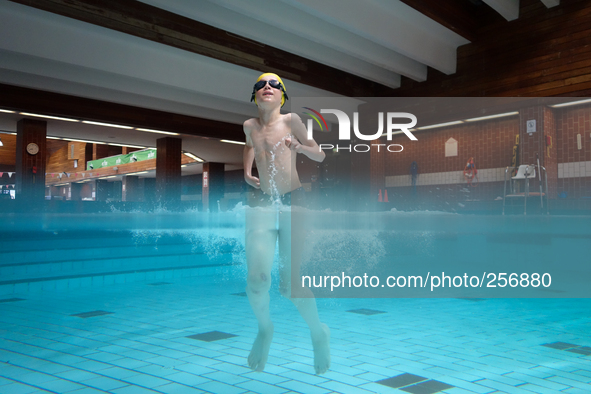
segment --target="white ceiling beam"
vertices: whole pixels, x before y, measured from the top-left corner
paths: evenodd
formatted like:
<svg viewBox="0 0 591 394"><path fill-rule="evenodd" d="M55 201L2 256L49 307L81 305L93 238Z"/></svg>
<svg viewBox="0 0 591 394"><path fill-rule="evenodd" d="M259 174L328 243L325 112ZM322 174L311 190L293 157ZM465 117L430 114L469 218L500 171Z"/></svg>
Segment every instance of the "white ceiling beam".
<svg viewBox="0 0 591 394"><path fill-rule="evenodd" d="M482 0L502 16L508 21L516 20L519 16L519 0Z"/></svg>
<svg viewBox="0 0 591 394"><path fill-rule="evenodd" d="M242 23L236 23L246 32L245 25L247 17L254 20L253 28L248 31L249 35L261 31L261 22L283 31L282 44L275 39L275 44L286 46L285 42L293 42L288 49L290 52L297 51L307 51L308 55L316 56L314 52L321 54L326 50L337 51L380 68L403 75L418 81L426 81L427 71L426 66L396 52L375 43L291 6L274 0L251 0L247 2L238 2L234 0L215 0L213 4L219 4L228 9L236 12ZM272 30L259 35L260 40L267 41L275 36ZM338 68L342 68L344 64L340 63ZM317 44L311 48L310 43ZM307 42L302 42L302 37ZM318 44L325 48L319 48Z"/></svg>
<svg viewBox="0 0 591 394"><path fill-rule="evenodd" d="M0 2L0 63L0 82L89 98L224 121L241 123L239 117L256 116L256 107L249 102L253 84L258 72L246 68L119 32L10 2ZM290 94L301 97L326 97L339 96L333 93L291 81L285 81Z"/></svg>
<svg viewBox="0 0 591 394"><path fill-rule="evenodd" d="M236 88L240 83L238 76L232 74L233 65L144 39L14 3L10 2L0 2L0 36L4 38L0 42L0 49L80 67L141 80L145 80L188 90L196 90L213 96L237 99ZM227 82L221 84L216 81L218 74L228 78ZM244 87L247 91L252 88L248 82ZM38 67L38 73L43 74L42 68ZM91 78L87 83L93 83Z"/></svg>
<svg viewBox="0 0 591 394"><path fill-rule="evenodd" d="M195 20L227 31L245 38L253 40L344 71L393 88L400 87L400 74L394 70L382 68L363 59L340 51L334 47L328 46L282 29L222 6L216 2L201 1L198 8L189 2L181 0L143 0L142 2ZM424 80L426 76L426 70L417 72L413 70L415 77ZM291 19L282 15L279 21Z"/></svg>
<svg viewBox="0 0 591 394"><path fill-rule="evenodd" d="M468 43L469 41L408 6L396 0L341 0L337 3L312 0L282 0L282 1L352 33L447 74L453 74L456 70L456 51L458 46Z"/></svg>
<svg viewBox="0 0 591 394"><path fill-rule="evenodd" d="M240 124L246 117L254 114L245 94L242 103L232 100L203 94L152 82L123 76L45 59L0 50L0 83L47 91L150 109Z"/></svg>
<svg viewBox="0 0 591 394"><path fill-rule="evenodd" d="M547 8L551 8L559 5L560 4L560 0L541 0Z"/></svg>

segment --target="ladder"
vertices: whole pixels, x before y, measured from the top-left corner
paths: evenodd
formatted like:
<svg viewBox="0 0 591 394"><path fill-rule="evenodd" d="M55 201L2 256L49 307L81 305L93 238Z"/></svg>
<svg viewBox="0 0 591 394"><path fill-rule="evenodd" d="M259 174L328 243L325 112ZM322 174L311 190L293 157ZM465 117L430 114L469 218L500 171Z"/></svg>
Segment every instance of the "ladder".
<svg viewBox="0 0 591 394"><path fill-rule="evenodd" d="M548 199L547 194L548 190L547 175L546 170L543 166L533 164L529 165L521 165L518 167L506 167L504 179L503 214L505 214L506 198L523 198L524 202L524 215L527 215L527 198L540 196L540 208L544 209L544 196L546 199L546 214L549 214ZM539 192L530 192L529 188L530 180L536 178L536 168L537 170L539 185ZM524 192L517 192L514 185L519 181L523 181L525 185ZM516 175L508 178L508 172L517 169ZM544 183L542 183L541 174L543 170L544 176ZM509 194L507 194L507 183L509 180Z"/></svg>

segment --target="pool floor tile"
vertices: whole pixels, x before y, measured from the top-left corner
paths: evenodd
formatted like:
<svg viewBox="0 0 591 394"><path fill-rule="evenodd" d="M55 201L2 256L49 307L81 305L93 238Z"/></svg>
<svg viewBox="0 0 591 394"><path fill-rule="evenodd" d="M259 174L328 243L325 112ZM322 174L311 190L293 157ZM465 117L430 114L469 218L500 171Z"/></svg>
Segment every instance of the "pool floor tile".
<svg viewBox="0 0 591 394"><path fill-rule="evenodd" d="M408 373L403 374L399 375L389 378L380 380L376 382L383 385L394 388L398 388L406 386L427 380L427 378L412 374Z"/></svg>
<svg viewBox="0 0 591 394"><path fill-rule="evenodd" d="M314 375L313 350L307 326L291 302L281 298L276 288L271 291L271 312L276 331L264 373L252 372L246 363L257 332L257 323L247 300L243 299L244 279L225 281L221 277L175 278L159 286L153 277L144 283L127 283L30 293L15 293L2 299L21 298L24 302L0 302L0 394L10 387L9 393L50 391L84 394L111 392L121 394L195 392L245 393L254 392L285 393L289 392L324 393L392 393L397 392L463 394L467 392L486 394L497 391L577 393L591 384L588 330L591 319L587 312L591 304L590 300L524 299L519 301L498 299L474 300L440 299L372 299L369 309L367 299L317 299L321 320L331 327L332 366L327 374ZM17 378L26 379L24 383L14 382ZM390 378L393 386L384 385Z"/></svg>
<svg viewBox="0 0 591 394"><path fill-rule="evenodd" d="M168 384L156 387L153 389L166 394L200 394L205 392L197 388L184 385L176 383L168 383Z"/></svg>
<svg viewBox="0 0 591 394"><path fill-rule="evenodd" d="M177 372L172 374L164 376L163 378L170 381L189 386L198 386L211 380L205 378L200 375L193 374L185 372Z"/></svg>
<svg viewBox="0 0 591 394"><path fill-rule="evenodd" d="M22 394L39 393L40 389L39 388L20 383L11 383L11 384L0 386L2 390L1 392L9 394Z"/></svg>
<svg viewBox="0 0 591 394"><path fill-rule="evenodd" d="M97 311L93 311L75 314L70 315L70 316L83 318L87 318L111 314L114 312L110 312L98 310Z"/></svg>
<svg viewBox="0 0 591 394"><path fill-rule="evenodd" d="M13 302L22 301L26 300L22 298L6 298L4 299L0 299L0 303Z"/></svg>
<svg viewBox="0 0 591 394"><path fill-rule="evenodd" d="M244 393L249 390L234 386L221 382L213 381L212 381L199 385L199 389L217 394L240 394Z"/></svg>
<svg viewBox="0 0 591 394"><path fill-rule="evenodd" d="M578 345L568 343L560 342L555 342L553 343L542 344L542 346L548 347L550 348L562 350L572 348L580 346Z"/></svg>
<svg viewBox="0 0 591 394"><path fill-rule="evenodd" d="M56 379L51 381L43 383L44 384L38 385L44 389L49 390L56 392L63 393L70 391L77 390L87 387L84 385L61 379ZM0 392L2 392L1 387Z"/></svg>
<svg viewBox="0 0 591 394"><path fill-rule="evenodd" d="M107 391L127 386L130 384L120 380L107 377L100 376L95 378L85 380L80 382L88 386L99 389Z"/></svg>
<svg viewBox="0 0 591 394"><path fill-rule="evenodd" d="M231 338L237 336L237 335L226 333L218 331L212 331L203 333L199 334L195 334L190 336L187 336L187 338L196 339L202 341L211 342L224 339Z"/></svg>
<svg viewBox="0 0 591 394"><path fill-rule="evenodd" d="M591 347L578 347L576 348L566 349L566 351L578 354L587 355L585 356L591 355Z"/></svg>
<svg viewBox="0 0 591 394"><path fill-rule="evenodd" d="M376 310L370 309L362 308L360 309L348 310L347 312L358 314L367 315L373 315L385 313L387 312L383 311Z"/></svg>
<svg viewBox="0 0 591 394"><path fill-rule="evenodd" d="M280 383L275 385L288 390L292 390L300 393L313 394L326 394L334 391L329 389L320 387L315 385L311 385L306 383L293 380L288 381Z"/></svg>
<svg viewBox="0 0 591 394"><path fill-rule="evenodd" d="M117 394L154 394L158 393L157 391L137 386L129 385L131 386L126 386L118 389L114 389L110 391L110 393Z"/></svg>
<svg viewBox="0 0 591 394"><path fill-rule="evenodd" d="M431 394L439 392L444 390L453 388L454 386L438 381L434 380L428 380L423 382L408 386L400 389L400 390L408 392L412 394Z"/></svg>
<svg viewBox="0 0 591 394"><path fill-rule="evenodd" d="M232 295L244 297L247 297L247 293L245 292L240 292L238 293L232 293Z"/></svg>
<svg viewBox="0 0 591 394"><path fill-rule="evenodd" d="M275 394L282 394L287 392L289 390L277 386L265 383L261 381L249 380L249 381L236 384L237 387L251 391L256 393Z"/></svg>

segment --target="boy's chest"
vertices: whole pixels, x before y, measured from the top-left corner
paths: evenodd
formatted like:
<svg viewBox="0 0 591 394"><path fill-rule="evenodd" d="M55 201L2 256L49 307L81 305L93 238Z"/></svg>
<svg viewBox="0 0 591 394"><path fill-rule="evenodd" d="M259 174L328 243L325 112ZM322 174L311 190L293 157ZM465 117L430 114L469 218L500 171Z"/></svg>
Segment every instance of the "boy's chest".
<svg viewBox="0 0 591 394"><path fill-rule="evenodd" d="M258 130L254 130L251 135L251 139L252 139L255 150L273 151L279 148L283 145L285 140L289 135L289 130L286 128L262 128Z"/></svg>

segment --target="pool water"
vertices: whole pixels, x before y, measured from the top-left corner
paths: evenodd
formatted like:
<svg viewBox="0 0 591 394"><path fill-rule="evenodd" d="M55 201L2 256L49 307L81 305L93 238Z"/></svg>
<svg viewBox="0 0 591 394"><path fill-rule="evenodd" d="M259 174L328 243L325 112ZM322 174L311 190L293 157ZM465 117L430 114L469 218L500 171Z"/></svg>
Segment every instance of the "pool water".
<svg viewBox="0 0 591 394"><path fill-rule="evenodd" d="M0 240L0 393L289 393L437 393L586 393L591 391L591 341L588 336L591 320L591 303L585 294L571 293L569 283L542 291L529 287L512 299L510 293L478 288L458 294L432 294L397 288L379 295L376 288L367 288L363 294L321 294L317 301L321 318L331 329L331 369L323 375L314 375L312 349L308 328L291 302L281 297L275 285L271 291L271 312L276 329L265 372L252 372L245 363L257 331L257 324L246 297L241 216L237 211L215 216L196 214L119 214L78 216L4 217L5 229ZM310 273L330 275L346 269L352 276L363 272L383 278L394 272L423 275L422 268L474 273L502 269L541 269L576 284L587 279L590 230L588 217L524 217L472 216L431 213L391 213L349 215L327 212L315 214L306 269Z"/></svg>

